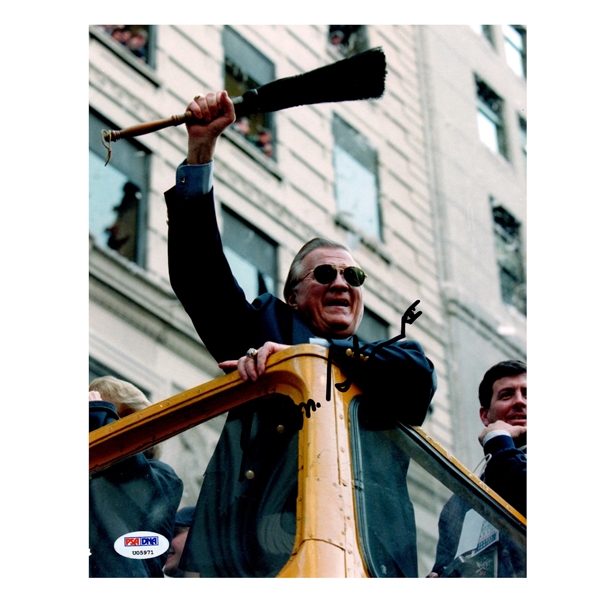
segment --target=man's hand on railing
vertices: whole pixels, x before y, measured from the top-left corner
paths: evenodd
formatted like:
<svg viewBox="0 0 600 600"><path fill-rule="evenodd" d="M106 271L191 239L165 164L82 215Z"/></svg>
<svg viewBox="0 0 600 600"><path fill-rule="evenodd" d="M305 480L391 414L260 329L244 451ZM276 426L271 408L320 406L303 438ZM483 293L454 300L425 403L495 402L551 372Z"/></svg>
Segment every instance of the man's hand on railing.
<svg viewBox="0 0 600 600"><path fill-rule="evenodd" d="M246 354L237 360L230 360L219 363L219 367L227 372L237 369L242 380L246 381L250 379L255 382L265 371L267 358L272 354L289 348L292 346L273 342L266 342L263 346L258 349L250 348Z"/></svg>

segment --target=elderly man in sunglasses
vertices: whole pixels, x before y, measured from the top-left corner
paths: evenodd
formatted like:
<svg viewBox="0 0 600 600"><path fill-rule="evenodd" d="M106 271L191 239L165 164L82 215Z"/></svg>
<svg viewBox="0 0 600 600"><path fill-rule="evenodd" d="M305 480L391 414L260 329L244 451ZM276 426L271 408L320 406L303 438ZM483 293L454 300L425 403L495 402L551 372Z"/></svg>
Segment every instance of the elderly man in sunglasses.
<svg viewBox="0 0 600 600"><path fill-rule="evenodd" d="M329 345L331 357L373 401L378 411L405 423L421 425L437 385L433 366L417 342L404 340L385 346L371 359L364 360L374 345L363 346L363 360L354 355L353 337L363 316L363 285L366 276L344 245L317 237L304 245L293 260L284 288L284 302L267 293L249 302L233 276L223 250L215 214L212 179L213 157L219 135L235 121L234 105L225 91L198 96L187 106L197 120L188 124L188 159L177 168L176 185L165 193L169 226L169 268L171 284L207 348L226 372L237 368L242 378L255 380L263 374L268 356L292 345L311 342ZM297 456L292 451L298 434L288 406L270 406L267 411L252 403L231 411L207 470L192 527L182 559L183 569L208 577L275 576L289 558L294 540L297 487ZM394 572L416 577L414 548L396 551ZM289 423L284 434L272 439L271 427L273 423ZM398 533L410 547L414 545L414 520L406 525L413 535ZM265 521L265 513L278 516Z"/></svg>

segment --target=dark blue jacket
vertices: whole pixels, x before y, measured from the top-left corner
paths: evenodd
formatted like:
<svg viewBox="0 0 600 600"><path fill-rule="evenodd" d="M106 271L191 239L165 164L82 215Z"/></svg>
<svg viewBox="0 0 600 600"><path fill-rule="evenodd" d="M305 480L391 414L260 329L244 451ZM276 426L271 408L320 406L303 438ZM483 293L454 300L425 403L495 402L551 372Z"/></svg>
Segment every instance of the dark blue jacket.
<svg viewBox="0 0 600 600"><path fill-rule="evenodd" d="M199 571L202 576L242 577L247 576L275 576L289 557L294 538L297 489L297 428L288 427L284 436L272 435L277 423L292 422L296 413L284 399L273 398L266 403L246 405L230 412L222 434L207 470L182 563L184 570ZM197 198L184 198L173 188L166 193L169 229L169 270L171 285L191 319L201 339L217 362L241 358L250 347L258 348L269 341L291 345L306 343L315 335L292 308L270 294L261 295L250 304L235 279L225 256L217 223L212 192ZM417 342L404 340L383 348L373 359L363 363L346 355L346 349L353 346L352 340L332 340L330 352L333 361L384 411L405 423L419 425L423 422L436 387L434 367ZM273 515L268 532L263 531L265 514ZM239 478L248 469L255 473L252 480ZM375 344L363 346L364 354L370 354Z"/></svg>
<svg viewBox="0 0 600 600"><path fill-rule="evenodd" d="M250 303L235 279L225 256L217 224L212 193L192 200L181 198L172 187L165 195L168 210L169 230L169 274L172 287L192 321L201 339L217 362L241 358L250 347L258 348L268 341L292 345L307 343L311 337L316 337L291 307L270 294L261 295ZM348 357L345 351L353 345L352 340L332 340L331 357L366 392L373 392L376 396L398 394L398 418L404 423L418 425L423 423L437 384L434 368L417 341L403 340L379 350L376 360L362 362ZM376 342L365 346L365 353L370 354Z"/></svg>
<svg viewBox="0 0 600 600"><path fill-rule="evenodd" d="M516 448L512 436L500 435L490 439L485 445L484 452L489 458L481 479L501 497L526 516L526 494L527 456L524 448ZM460 571L445 570L455 558L459 543L466 513L471 509L470 505L457 495L453 495L442 509L438 524L439 536L435 562L432 571L445 576L460 577ZM498 554L497 569L497 577L526 577L526 556L505 534L500 533L498 542L492 550Z"/></svg>
<svg viewBox="0 0 600 600"><path fill-rule="evenodd" d="M142 454L136 454L90 476L89 495L89 577L108 578L163 577L163 567L167 554L145 559L126 558L116 552L114 545L118 538L128 533L146 531L162 535L170 542L173 536L175 516L183 493L183 483L170 466L158 460L148 459ZM93 400L90 404L90 431L120 419L113 403Z"/></svg>

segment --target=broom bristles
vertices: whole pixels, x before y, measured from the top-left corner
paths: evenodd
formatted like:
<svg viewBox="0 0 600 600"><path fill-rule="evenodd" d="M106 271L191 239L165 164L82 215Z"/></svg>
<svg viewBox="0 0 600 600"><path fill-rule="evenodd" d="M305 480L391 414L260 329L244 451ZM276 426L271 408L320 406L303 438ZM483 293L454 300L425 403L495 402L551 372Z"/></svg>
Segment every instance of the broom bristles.
<svg viewBox="0 0 600 600"><path fill-rule="evenodd" d="M272 112L296 106L321 103L372 99L381 97L385 89L386 65L385 55L380 46L309 72L273 81L243 95L243 101L236 104L235 110L238 117L258 112Z"/></svg>

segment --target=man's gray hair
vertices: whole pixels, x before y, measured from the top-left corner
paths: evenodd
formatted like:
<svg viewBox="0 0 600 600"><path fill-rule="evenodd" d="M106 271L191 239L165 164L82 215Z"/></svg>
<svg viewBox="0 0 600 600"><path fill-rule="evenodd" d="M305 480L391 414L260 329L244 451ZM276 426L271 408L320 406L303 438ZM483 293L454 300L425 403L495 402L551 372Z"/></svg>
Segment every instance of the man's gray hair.
<svg viewBox="0 0 600 600"><path fill-rule="evenodd" d="M295 288L305 274L302 268L302 262L307 255L314 250L320 248L338 248L346 251L350 254L352 254L349 248L345 245L325 238L318 237L312 239L303 246L298 252L291 263L287 278L283 290L284 299L288 304Z"/></svg>

